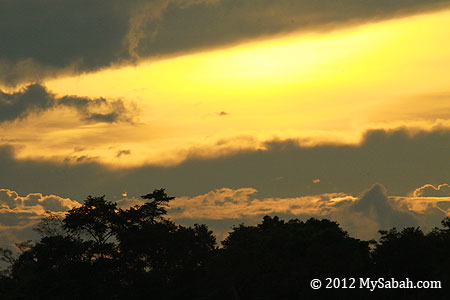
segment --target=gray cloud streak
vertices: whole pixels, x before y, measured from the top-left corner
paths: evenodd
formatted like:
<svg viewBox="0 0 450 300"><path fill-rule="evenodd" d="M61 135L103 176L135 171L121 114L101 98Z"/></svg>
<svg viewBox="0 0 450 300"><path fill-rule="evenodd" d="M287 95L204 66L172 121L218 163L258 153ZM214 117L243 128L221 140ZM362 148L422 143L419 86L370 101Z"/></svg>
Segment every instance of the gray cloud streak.
<svg viewBox="0 0 450 300"><path fill-rule="evenodd" d="M24 118L33 113L37 113L59 107L69 107L75 109L78 113L83 121L90 123L103 122L111 123L120 121L131 122L134 113L127 108L122 100L116 100L108 101L102 98L92 99L84 97L72 96L66 96L59 98L45 89L45 87L39 84L33 84L28 86L20 91L13 93L7 93L0 91L0 122L11 121ZM97 110L102 110L102 112L97 112Z"/></svg>

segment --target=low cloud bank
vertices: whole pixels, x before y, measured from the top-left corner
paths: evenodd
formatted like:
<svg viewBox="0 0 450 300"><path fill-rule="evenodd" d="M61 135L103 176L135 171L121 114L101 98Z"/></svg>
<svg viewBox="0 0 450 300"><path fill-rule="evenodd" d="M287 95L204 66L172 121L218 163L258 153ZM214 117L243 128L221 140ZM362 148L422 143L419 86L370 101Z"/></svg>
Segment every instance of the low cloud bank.
<svg viewBox="0 0 450 300"><path fill-rule="evenodd" d="M237 225L241 223L254 224L261 222L262 217L266 215L276 215L286 219L298 218L303 220L311 217L335 220L347 231L352 235L362 239L376 239L378 230L387 229L394 227L401 228L415 226L421 226L424 230L429 230L439 225L441 220L446 216L450 216L450 197L443 196L435 197L427 197L414 195L409 197L388 196L384 187L379 184L375 184L358 197L340 193L336 193L286 198L258 198L256 188L245 188L235 189L223 188L193 197L179 197L171 202L168 215L175 222L184 224L205 223L213 229L219 239L225 238L232 225ZM17 192L7 189L0 189L0 247L13 247L14 243L36 238L36 234L32 229L48 211L63 215L66 211L81 204L76 201L54 195L43 195L39 193L34 193L23 196L19 196ZM127 197L125 193L117 203L119 207L125 209L135 205L140 205L144 203L142 199ZM417 189L426 188L437 187L425 185Z"/></svg>
<svg viewBox="0 0 450 300"><path fill-rule="evenodd" d="M20 196L17 192L7 189L0 189L0 247L11 246L15 243L30 239L35 238L36 234L32 231L32 227L38 223L45 215L47 210L59 214L63 214L72 208L81 205L77 202L68 198L64 198L54 195L43 195L39 193L32 193L25 196Z"/></svg>
<svg viewBox="0 0 450 300"><path fill-rule="evenodd" d="M342 193L332 193L297 197L281 198L257 198L257 190L253 188L230 189L224 188L193 197L178 197L170 205L169 215L173 220L188 223L203 222L213 227L220 235L224 235L232 224L247 223L254 224L260 222L263 215L276 215L286 218L297 218L304 219L312 217L336 220L346 230L351 234L363 239L372 239L378 237L378 230L387 229L394 227L401 228L415 226L420 226L427 230L440 225L440 221L446 216L450 214L450 197L430 197L426 198L415 196L408 197L388 196L385 188L380 184L375 184L358 197ZM130 199L124 199L122 203L126 206L127 201L140 201L134 197Z"/></svg>

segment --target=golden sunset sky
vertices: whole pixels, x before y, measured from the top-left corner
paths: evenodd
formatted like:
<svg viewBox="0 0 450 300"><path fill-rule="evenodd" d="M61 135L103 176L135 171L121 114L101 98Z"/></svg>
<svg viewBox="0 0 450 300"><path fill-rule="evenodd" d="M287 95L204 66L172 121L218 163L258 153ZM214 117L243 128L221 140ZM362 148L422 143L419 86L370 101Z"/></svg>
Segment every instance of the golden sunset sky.
<svg viewBox="0 0 450 300"><path fill-rule="evenodd" d="M19 138L21 148L16 158L43 159L62 161L72 155L75 149L84 149L76 155L95 158L99 162L115 167L128 167L148 164L171 165L179 163L191 155L213 157L229 154L241 149L264 149L264 142L276 139L298 139L303 145L313 145L324 142L347 143L358 143L366 130L372 128L395 128L401 126L429 129L436 125L447 126L450 89L450 10L436 12L314 33L295 32L268 38L263 38L210 50L157 59L144 59L135 65L109 68L86 74L46 79L41 83L58 96L73 95L92 98L121 99L131 111L132 122L87 124L78 120L75 112L68 109L53 109L1 127L1 134L8 139ZM127 151L125 155L118 155L119 151Z"/></svg>
<svg viewBox="0 0 450 300"><path fill-rule="evenodd" d="M369 218L360 234L366 238L383 226L411 224L431 227L450 212L450 178L448 158L450 154L450 1L440 0L359 1L173 0L100 1L90 4L67 0L64 5L52 0L45 3L24 0L19 2L5 1L0 6L0 216L15 216L0 224L6 233L0 239L5 243L28 231L47 209L61 212L82 202L88 194L104 194L125 206L140 202L139 196L161 187L178 197L173 206L172 216L187 223L208 220L221 231L234 222L255 221L266 213L292 217L321 216L335 218L352 230L358 230L361 218ZM356 212L348 207L361 202Z"/></svg>

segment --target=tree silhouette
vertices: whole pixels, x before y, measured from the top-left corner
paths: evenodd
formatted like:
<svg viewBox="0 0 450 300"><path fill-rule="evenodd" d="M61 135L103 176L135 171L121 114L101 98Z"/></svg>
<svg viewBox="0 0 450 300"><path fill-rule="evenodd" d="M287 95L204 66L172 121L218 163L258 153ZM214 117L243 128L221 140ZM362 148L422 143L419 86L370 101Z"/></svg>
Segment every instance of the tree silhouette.
<svg viewBox="0 0 450 300"><path fill-rule="evenodd" d="M217 287L225 282L227 286L227 296L221 297L216 294L214 299L301 299L305 297L317 298L319 293L311 290L309 284L311 279L315 278L360 276L366 272L370 265L368 243L352 238L335 223L328 220L309 219L308 221L292 220L285 222L276 217L265 216L261 224L254 226L238 225L223 242L223 247L215 269L221 271L222 275L217 283Z"/></svg>
<svg viewBox="0 0 450 300"><path fill-rule="evenodd" d="M0 274L0 295L2 300L21 299L97 299L137 299L231 299L235 300L300 299L449 299L447 289L450 285L450 217L442 221L443 226L425 234L420 228L391 229L381 232L380 242L363 241L351 237L333 221L312 219L301 221L297 219L285 221L275 217L265 216L260 224L254 226L236 225L218 248L213 234L206 225L180 226L166 218L168 203L175 198L167 196L163 188L141 197L147 202L127 209L118 208L117 204L106 200L104 196L98 197L88 196L84 204L67 212L65 217L50 213L35 229L42 237L37 243L24 242L17 245L21 252L17 256L10 250L0 249L0 258L11 266ZM367 289L328 289L312 290L309 284L312 279L321 279L324 286L329 278L361 278L389 278L419 280L441 280L443 289L436 290L416 289L378 290L370 293Z"/></svg>
<svg viewBox="0 0 450 300"><path fill-rule="evenodd" d="M97 197L89 196L81 207L71 209L68 213L63 221L64 227L70 234L82 234L89 239L93 240L96 244L103 245L115 234L115 228L118 221L118 216L119 210L116 203L109 202L104 199L105 196Z"/></svg>
<svg viewBox="0 0 450 300"><path fill-rule="evenodd" d="M395 228L384 231L380 231L381 237L379 243L372 253L375 268L373 273L377 276L388 278L408 278L415 281L420 280L440 280L444 289L450 287L450 219L447 217L441 222L444 228L440 229L436 228L432 231L426 234L419 228L410 227L399 231ZM448 299L447 295L442 297L442 290L407 290L403 289L394 291L379 291L378 294L400 297L417 297L417 299L432 299Z"/></svg>
<svg viewBox="0 0 450 300"><path fill-rule="evenodd" d="M168 197L163 188L141 197L148 202L125 210L118 208L116 203L107 201L104 196L100 197L88 196L83 205L70 210L62 220L51 214L40 223L35 230L43 236L38 243L25 248L17 259L11 258L11 253L5 250L0 253L12 263L10 274L5 274L0 281L0 289L8 289L7 299L147 299L153 297L180 299L182 294L188 291L195 297L195 289L190 288L203 274L202 269L209 253L215 250L216 246L215 238L205 225L196 225L192 227L180 226L165 218L167 204L174 197Z"/></svg>

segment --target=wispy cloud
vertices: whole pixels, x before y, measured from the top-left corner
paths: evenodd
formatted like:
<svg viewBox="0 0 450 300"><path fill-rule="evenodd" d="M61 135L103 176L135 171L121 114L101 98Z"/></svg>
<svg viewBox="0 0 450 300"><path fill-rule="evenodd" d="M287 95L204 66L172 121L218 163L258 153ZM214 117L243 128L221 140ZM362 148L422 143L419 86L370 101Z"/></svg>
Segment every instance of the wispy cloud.
<svg viewBox="0 0 450 300"><path fill-rule="evenodd" d="M413 195L416 197L450 197L450 185L448 184L442 184L435 186L431 184L427 184L414 190Z"/></svg>
<svg viewBox="0 0 450 300"><path fill-rule="evenodd" d="M116 157L120 158L122 155L131 155L131 151L129 150L119 150L116 155Z"/></svg>

